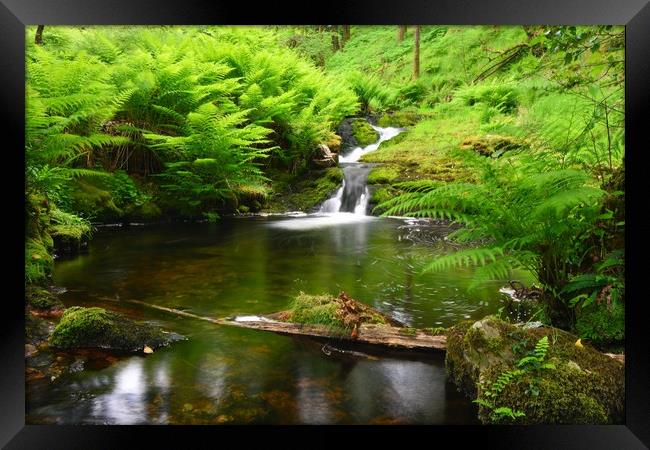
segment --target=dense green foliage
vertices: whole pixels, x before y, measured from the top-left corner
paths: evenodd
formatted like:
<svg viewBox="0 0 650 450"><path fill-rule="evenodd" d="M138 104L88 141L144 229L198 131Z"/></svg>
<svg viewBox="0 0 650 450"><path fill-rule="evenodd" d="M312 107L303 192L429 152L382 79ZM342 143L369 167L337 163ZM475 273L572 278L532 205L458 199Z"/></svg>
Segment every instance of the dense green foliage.
<svg viewBox="0 0 650 450"><path fill-rule="evenodd" d="M282 167L294 172L305 168L318 144L331 138L333 128L345 117L357 111L356 97L342 80L327 76L289 49L277 46L273 32L258 28L188 27L127 28L123 27L87 28L48 27L42 46L32 44L32 29L28 29L27 70L27 186L46 193L51 200L75 213L89 216L96 203L73 198L79 187L72 182L74 178L107 177L119 178L96 188L111 194L117 217L125 215L124 207L145 202L148 194L136 185L129 186L122 175L106 175L120 169L138 176L158 175L155 190L160 196L160 204L170 212L192 217L236 208L237 202L266 197L269 181L263 172L270 167Z"/></svg>

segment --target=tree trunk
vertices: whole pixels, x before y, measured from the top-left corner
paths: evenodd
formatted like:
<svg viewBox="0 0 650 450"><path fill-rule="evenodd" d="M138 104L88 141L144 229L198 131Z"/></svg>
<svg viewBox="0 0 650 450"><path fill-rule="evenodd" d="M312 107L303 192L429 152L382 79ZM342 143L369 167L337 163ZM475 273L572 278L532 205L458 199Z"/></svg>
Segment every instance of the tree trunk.
<svg viewBox="0 0 650 450"><path fill-rule="evenodd" d="M398 34L397 39L400 43L403 41L405 34L407 30L407 26L405 25L399 25L398 28Z"/></svg>
<svg viewBox="0 0 650 450"><path fill-rule="evenodd" d="M35 39L35 44L37 45L41 45L42 43L42 34L44 29L44 25L38 25L36 32Z"/></svg>
<svg viewBox="0 0 650 450"><path fill-rule="evenodd" d="M414 58L413 75L414 79L418 79L420 72L420 25L417 25L415 29L415 39Z"/></svg>
<svg viewBox="0 0 650 450"><path fill-rule="evenodd" d="M343 36L342 43L343 41L342 47L350 38L350 25L343 25Z"/></svg>
<svg viewBox="0 0 650 450"><path fill-rule="evenodd" d="M338 25L337 25L333 27L332 40L332 47L334 52L335 52L341 48L339 44L339 29Z"/></svg>

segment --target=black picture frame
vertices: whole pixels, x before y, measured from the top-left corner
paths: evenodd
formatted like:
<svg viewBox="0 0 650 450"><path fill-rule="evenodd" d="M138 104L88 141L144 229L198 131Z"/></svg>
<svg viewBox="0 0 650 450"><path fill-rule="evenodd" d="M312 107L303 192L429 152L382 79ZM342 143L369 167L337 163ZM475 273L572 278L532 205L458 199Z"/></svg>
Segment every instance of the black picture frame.
<svg viewBox="0 0 650 450"><path fill-rule="evenodd" d="M112 24L399 24L486 24L505 25L528 24L609 24L626 26L626 293L626 425L596 426L550 426L511 427L483 426L451 427L443 426L417 427L418 437L425 440L423 444L415 444L412 427L298 427L298 431L319 433L319 443L339 444L347 441L349 432L358 431L381 442L390 434L404 445L466 445L470 439L487 448L633 449L650 447L650 351L644 327L647 320L641 307L648 300L643 288L650 227L643 222L644 198L649 191L645 171L648 149L645 117L650 115L650 0L577 0L571 1L545 0L523 3L519 0L422 0L403 2L366 0L313 3L300 6L270 1L262 3L186 0L182 1L164 0L0 0L0 45L3 51L0 60L0 104L5 132L1 144L5 157L10 154L13 161L3 167L5 174L16 173L16 178L3 176L4 190L13 200L6 219L19 229L6 232L4 242L12 244L4 279L12 288L3 295L0 331L0 357L3 362L0 372L0 444L9 448L119 448L145 437L147 446L198 448L225 445L224 436L238 437L244 446L281 444L310 445L314 441L292 440L286 427L253 427L254 433L235 427L63 426L25 425L24 332L24 311L20 297L25 292L18 260L24 256L23 245L17 237L21 232L18 218L24 197L20 182L24 177L18 166L24 160L25 26L41 24L89 25Z"/></svg>

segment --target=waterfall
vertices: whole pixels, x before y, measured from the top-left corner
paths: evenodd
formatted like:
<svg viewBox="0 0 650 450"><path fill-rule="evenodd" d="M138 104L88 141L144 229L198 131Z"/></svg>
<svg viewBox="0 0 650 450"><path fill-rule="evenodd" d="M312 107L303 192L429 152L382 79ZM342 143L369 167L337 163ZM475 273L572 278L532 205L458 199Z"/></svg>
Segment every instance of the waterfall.
<svg viewBox="0 0 650 450"><path fill-rule="evenodd" d="M371 167L357 162L364 155L377 149L381 143L394 137L405 130L392 127L384 128L378 127L373 125L372 127L379 133L379 137L378 141L365 147L356 147L346 155L339 155L339 163L343 170L344 179L341 186L332 197L323 203L319 211L321 213L353 213L359 215L367 215L367 209L370 196L367 184L367 180Z"/></svg>

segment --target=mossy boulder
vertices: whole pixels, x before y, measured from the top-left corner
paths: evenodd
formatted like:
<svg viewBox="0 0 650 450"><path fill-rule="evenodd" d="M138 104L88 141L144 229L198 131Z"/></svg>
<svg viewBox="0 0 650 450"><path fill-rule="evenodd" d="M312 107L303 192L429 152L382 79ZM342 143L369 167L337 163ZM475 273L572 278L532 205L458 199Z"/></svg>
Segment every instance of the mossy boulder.
<svg viewBox="0 0 650 450"><path fill-rule="evenodd" d="M368 176L367 180L368 184L392 184L399 181L401 176L401 171L399 166L395 165L383 165L376 167L372 168Z"/></svg>
<svg viewBox="0 0 650 450"><path fill-rule="evenodd" d="M351 120L352 134L359 146L366 146L375 143L379 138L379 134L365 119L359 118Z"/></svg>
<svg viewBox="0 0 650 450"><path fill-rule="evenodd" d="M53 266L53 258L50 252L51 246L47 245L41 237L35 238L27 238L25 244L25 280L29 283L43 283L51 274Z"/></svg>
<svg viewBox="0 0 650 450"><path fill-rule="evenodd" d="M377 122L377 125L381 127L397 127L402 128L411 126L417 123L420 119L419 114L415 111L396 111L394 112L389 112L381 116Z"/></svg>
<svg viewBox="0 0 650 450"><path fill-rule="evenodd" d="M73 190L72 199L72 207L73 211L85 217L89 217L102 222L118 220L124 215L124 211L118 207L115 203L111 192L96 184L96 181L86 180L78 180Z"/></svg>
<svg viewBox="0 0 650 450"><path fill-rule="evenodd" d="M274 191L265 205L264 210L271 212L302 211L307 212L314 211L319 205L330 197L341 185L343 178L343 171L337 167L333 167L325 169L308 171L297 177L290 179L277 177L273 185Z"/></svg>
<svg viewBox="0 0 650 450"><path fill-rule="evenodd" d="M54 347L67 350L78 348L99 348L124 352L142 352L145 346L154 349L166 345L182 337L175 334L166 332L149 324L137 323L118 314L98 307L92 307L88 308L75 306L66 310L50 338L50 344Z"/></svg>
<svg viewBox="0 0 650 450"><path fill-rule="evenodd" d="M492 316L476 322L465 321L449 329L447 333L447 349L445 364L448 375L461 391L479 403L479 419L484 423L541 424L582 424L622 423L624 411L624 365L589 346L578 341L578 337L558 329L548 327L530 328L509 324ZM531 355L536 345L546 335L549 345L543 363L533 370L522 370L522 359ZM497 380L508 372L518 372L500 390L495 388ZM522 415L494 414L497 408L524 413Z"/></svg>
<svg viewBox="0 0 650 450"><path fill-rule="evenodd" d="M29 284L33 284L44 283L51 274L53 266L53 258L51 252L53 248L53 240L48 231L50 224L50 206L49 202L45 196L38 194L32 193L26 196L25 209L25 281Z"/></svg>
<svg viewBox="0 0 650 450"><path fill-rule="evenodd" d="M45 288L37 286L29 286L26 290L26 299L29 306L34 309L39 311L52 312L64 310L64 306L60 299L54 294Z"/></svg>
<svg viewBox="0 0 650 450"><path fill-rule="evenodd" d="M463 140L460 146L461 149L468 150L466 149L472 150L481 155L491 157L497 157L507 151L523 148L527 145L520 140L511 136L491 135L486 135L484 136L470 136Z"/></svg>
<svg viewBox="0 0 650 450"><path fill-rule="evenodd" d="M161 219L162 215L162 211L159 206L155 203L151 201L147 201L143 203L138 205L133 205L128 208L126 212L126 220L133 222L151 222L156 221Z"/></svg>
<svg viewBox="0 0 650 450"><path fill-rule="evenodd" d="M58 253L73 254L80 252L82 249L86 249L88 242L93 230L89 222L74 215L65 212L55 208L51 212L51 224L49 228L49 232L52 237L54 247Z"/></svg>

